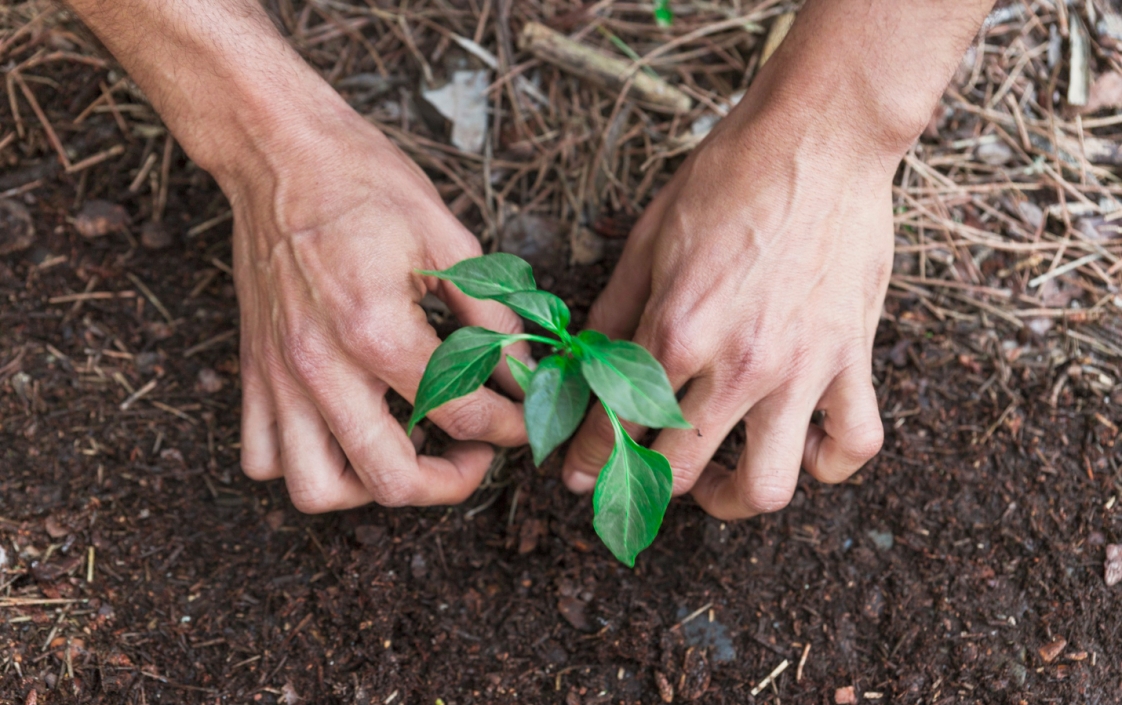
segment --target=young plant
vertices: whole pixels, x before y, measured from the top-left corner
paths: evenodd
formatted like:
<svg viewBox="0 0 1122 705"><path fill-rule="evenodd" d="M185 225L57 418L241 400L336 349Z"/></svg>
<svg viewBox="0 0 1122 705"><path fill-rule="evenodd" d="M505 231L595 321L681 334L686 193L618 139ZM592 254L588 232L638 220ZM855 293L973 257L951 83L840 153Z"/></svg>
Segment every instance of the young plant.
<svg viewBox="0 0 1122 705"><path fill-rule="evenodd" d="M470 297L499 301L555 337L532 334L503 334L478 327L465 327L454 332L434 351L421 380L408 430L434 409L451 400L472 393L490 377L502 357L502 348L518 341L533 341L549 345L554 351L533 370L511 356L506 361L514 378L525 393L524 418L535 464L540 465L554 449L574 433L584 416L593 391L610 418L615 438L613 451L600 473L593 493L594 529L618 560L633 567L636 556L654 541L671 497L672 477L670 465L664 455L637 444L623 428L620 418L652 428L688 428L662 365L645 349L629 341L613 341L598 331L586 330L574 336L567 331L571 315L563 300L537 288L529 263L511 254L498 253L465 260L445 270L419 272L451 282Z"/></svg>

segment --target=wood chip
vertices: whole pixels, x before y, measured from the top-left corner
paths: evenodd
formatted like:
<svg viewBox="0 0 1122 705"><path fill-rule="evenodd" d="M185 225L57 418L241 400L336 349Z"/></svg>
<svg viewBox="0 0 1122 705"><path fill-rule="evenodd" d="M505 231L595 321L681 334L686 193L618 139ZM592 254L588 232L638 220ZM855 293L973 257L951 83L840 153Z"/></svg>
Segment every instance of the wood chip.
<svg viewBox="0 0 1122 705"><path fill-rule="evenodd" d="M1051 642L1039 648L1038 652L1045 663L1050 663L1056 659L1063 651L1067 645L1067 640L1062 637L1057 637Z"/></svg>

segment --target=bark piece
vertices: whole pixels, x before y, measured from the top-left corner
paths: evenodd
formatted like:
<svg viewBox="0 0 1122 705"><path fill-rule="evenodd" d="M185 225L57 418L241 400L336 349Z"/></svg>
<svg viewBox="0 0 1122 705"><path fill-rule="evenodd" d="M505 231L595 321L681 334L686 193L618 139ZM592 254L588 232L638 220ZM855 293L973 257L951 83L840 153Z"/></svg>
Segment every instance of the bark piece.
<svg viewBox="0 0 1122 705"><path fill-rule="evenodd" d="M1067 645L1067 640L1062 637L1057 637L1051 642L1039 648L1038 652L1045 663L1050 663L1056 659L1063 651Z"/></svg>

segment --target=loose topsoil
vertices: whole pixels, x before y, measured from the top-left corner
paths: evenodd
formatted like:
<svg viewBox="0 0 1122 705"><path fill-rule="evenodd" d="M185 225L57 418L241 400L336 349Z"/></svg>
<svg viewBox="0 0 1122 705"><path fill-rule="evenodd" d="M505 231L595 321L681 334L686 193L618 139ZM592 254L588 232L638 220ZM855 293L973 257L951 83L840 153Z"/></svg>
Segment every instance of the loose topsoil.
<svg viewBox="0 0 1122 705"><path fill-rule="evenodd" d="M673 501L658 540L629 570L611 557L592 531L590 499L569 494L559 482L557 457L538 470L525 449L509 450L481 489L463 506L421 509L368 508L322 516L297 514L279 482L254 484L238 470L237 302L228 276L230 223L201 227L227 207L212 181L172 150L162 230L151 228L153 194L128 190L147 154L162 154L162 136L129 138L122 156L75 176L62 174L46 142L7 156L0 191L42 180L6 201L4 226L34 225L33 245L0 258L0 703L559 703L750 702L1111 703L1122 701L1122 587L1104 583L1106 547L1122 541L1119 367L1069 335L1016 333L982 311L951 315L917 295L893 288L877 338L873 370L886 431L885 450L847 483L829 487L804 476L789 508L775 514L732 524L709 519L688 497ZM571 265L565 250L538 267L539 282L566 298L579 322L610 271L620 240L608 240L606 258L593 265ZM74 114L96 97L105 70L69 63L43 72L69 91L34 85L52 115ZM81 128L59 120L62 139L88 155L118 143L114 114L98 111ZM80 236L96 200L124 207L125 224L93 239ZM732 465L743 438L734 432L718 457ZM428 450L439 449L442 435L429 425ZM986 267L1012 264L999 252ZM455 325L433 314L442 334ZM81 292L115 292L73 302Z"/></svg>

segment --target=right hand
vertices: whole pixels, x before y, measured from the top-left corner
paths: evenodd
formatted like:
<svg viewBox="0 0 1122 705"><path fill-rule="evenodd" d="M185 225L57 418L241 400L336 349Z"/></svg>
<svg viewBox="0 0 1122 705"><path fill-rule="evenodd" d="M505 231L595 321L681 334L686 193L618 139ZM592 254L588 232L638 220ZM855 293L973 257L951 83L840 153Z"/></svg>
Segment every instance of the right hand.
<svg viewBox="0 0 1122 705"><path fill-rule="evenodd" d="M476 489L493 457L492 443L511 447L527 442L520 405L486 387L440 407L428 416L457 440L441 458L419 455L399 422L391 414L384 395L391 388L412 403L428 359L440 342L418 302L430 290L443 300L462 323L510 333L522 330L519 318L499 303L470 299L452 285L417 275L415 269L437 270L482 253L479 242L451 214L424 173L370 124L343 108L327 119L311 120L308 137L269 159L269 166L232 179L220 179L234 210L234 265L241 320L241 364L243 385L242 464L245 473L258 481L284 477L294 506L305 512L325 512L374 502L388 506L460 503ZM528 348L510 350L528 360Z"/></svg>

